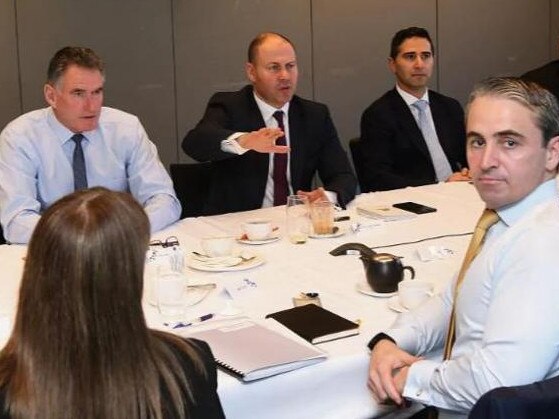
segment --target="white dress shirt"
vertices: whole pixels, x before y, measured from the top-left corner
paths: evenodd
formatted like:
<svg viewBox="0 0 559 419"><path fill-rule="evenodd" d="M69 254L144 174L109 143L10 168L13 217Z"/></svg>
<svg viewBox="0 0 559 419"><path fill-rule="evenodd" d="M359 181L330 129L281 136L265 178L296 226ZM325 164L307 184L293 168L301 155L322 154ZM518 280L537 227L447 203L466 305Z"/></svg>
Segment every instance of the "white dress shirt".
<svg viewBox="0 0 559 419"><path fill-rule="evenodd" d="M459 291L456 306L456 340L450 361L427 359L416 362L410 367L403 396L423 403L455 411L468 411L480 396L494 387L526 384L559 374L559 327L555 324L559 315L559 265L555 246L559 233L559 198L554 179L542 184L521 201L497 211L501 220L490 229L480 252L469 267ZM443 348L452 306L456 276L442 295L434 297L416 309L401 315L385 333L392 337L401 348L413 354L421 355Z"/></svg>
<svg viewBox="0 0 559 419"><path fill-rule="evenodd" d="M0 213L6 239L13 243L27 243L42 212L58 199L74 191L74 176L72 166L72 156L75 144L71 139L73 133L58 121L51 107L29 112L10 122L0 134ZM175 195L171 179L159 159L156 147L149 139L138 118L133 115L103 106L96 130L81 133L86 137L82 142L89 187L102 186L112 190L130 192L144 208L149 218L152 232L159 230L180 218L181 207Z"/></svg>

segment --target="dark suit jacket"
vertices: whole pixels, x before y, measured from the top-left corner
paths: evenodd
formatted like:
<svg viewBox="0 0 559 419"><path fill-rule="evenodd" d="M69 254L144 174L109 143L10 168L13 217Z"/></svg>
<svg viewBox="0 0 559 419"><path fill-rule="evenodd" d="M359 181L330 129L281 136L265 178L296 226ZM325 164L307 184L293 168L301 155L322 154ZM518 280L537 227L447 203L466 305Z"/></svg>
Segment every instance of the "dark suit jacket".
<svg viewBox="0 0 559 419"><path fill-rule="evenodd" d="M365 168L364 179L365 191L387 190L438 182L426 143L410 109L394 87L373 103L364 112L361 119L361 147ZM439 141L454 171L466 166L464 114L460 105L456 100L429 90L430 107Z"/></svg>
<svg viewBox="0 0 559 419"><path fill-rule="evenodd" d="M220 92L213 95L208 104L204 116L194 129L187 134L182 143L182 147L186 154L198 161L212 161L213 171L212 180L205 214L214 214L250 210L261 207L264 196L267 179L270 155L256 152L251 150L242 155L237 155L221 151L221 142L234 132L249 132L265 127L264 121L254 98L251 85L236 92ZM291 182L293 190L311 190L313 177L317 171L326 189L337 193L339 203L343 206L353 199L356 191L356 181L346 154L340 143L328 110L325 105L310 101L294 96L289 105L290 162Z"/></svg>
<svg viewBox="0 0 559 419"><path fill-rule="evenodd" d="M556 60L536 69L530 71L521 76L521 78L535 82L547 89L556 96L557 100L559 100L559 60Z"/></svg>
<svg viewBox="0 0 559 419"><path fill-rule="evenodd" d="M559 417L559 377L554 377L533 384L513 387L503 387L494 389L482 396L474 406L469 416L470 419L530 419L534 418L543 419L554 419Z"/></svg>

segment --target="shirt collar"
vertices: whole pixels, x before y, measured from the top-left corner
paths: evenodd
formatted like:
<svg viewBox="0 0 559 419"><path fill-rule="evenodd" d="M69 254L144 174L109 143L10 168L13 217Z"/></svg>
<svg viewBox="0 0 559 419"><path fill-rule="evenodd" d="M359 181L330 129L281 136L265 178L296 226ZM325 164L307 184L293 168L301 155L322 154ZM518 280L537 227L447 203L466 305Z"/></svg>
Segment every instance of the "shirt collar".
<svg viewBox="0 0 559 419"><path fill-rule="evenodd" d="M496 210L500 218L507 226L511 226L534 207L549 200L557 199L558 193L555 177L542 183L529 194L519 201Z"/></svg>
<svg viewBox="0 0 559 419"><path fill-rule="evenodd" d="M253 89L253 94L258 107L261 113L263 118L266 123L272 118L274 113L279 110L283 111L285 116L287 117L289 108L289 102L288 102L278 109L270 105L260 98Z"/></svg>
<svg viewBox="0 0 559 419"><path fill-rule="evenodd" d="M424 95L419 99L416 97L407 92L402 89L396 84L396 89L397 91L408 106L412 106L412 104L419 100L424 100L428 102L429 104L429 89L426 89Z"/></svg>
<svg viewBox="0 0 559 419"><path fill-rule="evenodd" d="M63 144L70 140L75 133L70 130L58 120L51 106L47 110L47 122L50 127L54 132L57 138L60 142L60 144ZM88 138L91 138L97 130L96 128L95 130L82 132L85 140L89 142Z"/></svg>

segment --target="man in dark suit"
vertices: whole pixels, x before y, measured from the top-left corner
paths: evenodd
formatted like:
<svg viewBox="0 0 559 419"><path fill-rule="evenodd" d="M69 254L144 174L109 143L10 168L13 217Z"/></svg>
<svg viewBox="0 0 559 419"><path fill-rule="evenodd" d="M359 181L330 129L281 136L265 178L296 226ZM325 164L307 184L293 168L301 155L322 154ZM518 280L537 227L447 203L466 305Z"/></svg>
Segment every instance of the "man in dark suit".
<svg viewBox="0 0 559 419"><path fill-rule="evenodd" d="M329 112L325 105L303 99L294 95L297 83L298 74L295 51L291 42L282 35L274 33L264 33L257 36L250 44L246 72L251 84L236 92L222 92L214 94L209 102L202 120L187 134L182 143L182 147L186 154L199 161L211 161L213 166L212 184L206 207L206 214L213 214L240 211L285 204L286 196L293 193L307 195L311 201L319 199L329 199L343 206L355 197L356 181L345 152L341 146ZM313 177L317 171L325 187L311 190Z"/></svg>
<svg viewBox="0 0 559 419"><path fill-rule="evenodd" d="M548 63L543 66L533 70L527 72L521 76L522 79L533 81L539 84L548 90L556 96L559 101L559 60L555 60Z"/></svg>
<svg viewBox="0 0 559 419"><path fill-rule="evenodd" d="M428 32L424 28L411 27L397 32L392 40L390 57L388 61L389 68L396 76L396 86L370 105L364 112L361 119L361 142L360 146L363 156L365 170L363 182L366 186L364 191L387 190L451 180L469 180L465 158L465 138L463 109L456 100L428 89L427 85L432 73L434 54L433 44Z"/></svg>

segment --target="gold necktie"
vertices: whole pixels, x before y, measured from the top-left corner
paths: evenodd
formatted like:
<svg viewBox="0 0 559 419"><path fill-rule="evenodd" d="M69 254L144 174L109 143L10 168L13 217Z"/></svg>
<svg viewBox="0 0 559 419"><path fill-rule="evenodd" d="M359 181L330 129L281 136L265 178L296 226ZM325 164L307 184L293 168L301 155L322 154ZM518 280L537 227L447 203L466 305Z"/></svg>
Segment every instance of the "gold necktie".
<svg viewBox="0 0 559 419"><path fill-rule="evenodd" d="M499 221L499 215L493 210L485 209L477 223L458 276L454 292L453 306L449 323L447 336L446 338L444 350L444 359L449 360L455 340L455 326L456 320L455 316L456 302L459 288L470 265L473 260L479 252L483 243L487 230L493 225Z"/></svg>

